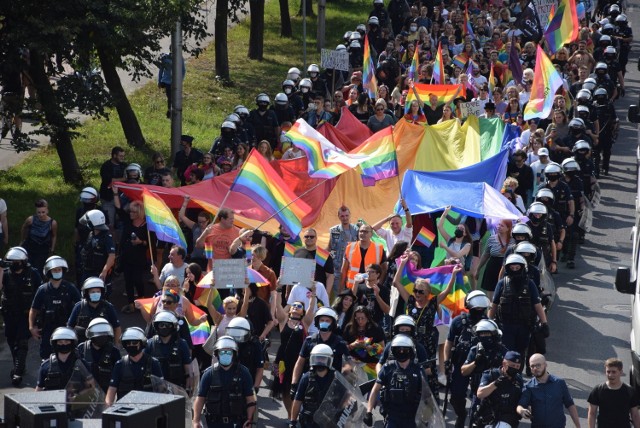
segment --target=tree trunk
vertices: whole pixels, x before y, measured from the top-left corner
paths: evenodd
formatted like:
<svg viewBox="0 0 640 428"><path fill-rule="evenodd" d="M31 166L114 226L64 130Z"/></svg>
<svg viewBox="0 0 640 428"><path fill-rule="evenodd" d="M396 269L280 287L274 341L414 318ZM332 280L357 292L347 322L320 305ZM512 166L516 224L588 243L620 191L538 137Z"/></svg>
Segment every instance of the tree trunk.
<svg viewBox="0 0 640 428"><path fill-rule="evenodd" d="M113 99L127 143L132 147L138 148L145 146L145 140L134 110L133 110L122 85L115 66L110 54L104 46L96 44L97 51L100 61L106 84Z"/></svg>
<svg viewBox="0 0 640 428"><path fill-rule="evenodd" d="M285 37L289 38L292 37L292 28L289 10L289 4L288 0L279 0L280 9L281 29L281 37Z"/></svg>
<svg viewBox="0 0 640 428"><path fill-rule="evenodd" d="M306 16L309 17L315 17L312 6L313 6L313 0L302 0L300 4L300 7L298 12L298 16L302 17L303 15L303 9L302 5L303 5L302 1L306 1Z"/></svg>
<svg viewBox="0 0 640 428"><path fill-rule="evenodd" d="M227 42L228 6L228 2L220 0L216 2L216 11L214 35L215 45L215 70L216 76L222 80L226 81L230 80L229 64Z"/></svg>
<svg viewBox="0 0 640 428"><path fill-rule="evenodd" d="M264 18L265 0L249 0L251 20L250 25L250 33L248 58L261 61L263 59L264 37Z"/></svg>
<svg viewBox="0 0 640 428"><path fill-rule="evenodd" d="M42 106L42 110L44 114L45 124L50 130L49 134L51 143L55 146L57 152L60 160L65 182L74 185L80 185L82 182L82 176L72 143L72 136L69 122L60 109L53 89L44 68L45 58L38 50L34 49L30 51L30 73L34 83L38 95L38 99Z"/></svg>

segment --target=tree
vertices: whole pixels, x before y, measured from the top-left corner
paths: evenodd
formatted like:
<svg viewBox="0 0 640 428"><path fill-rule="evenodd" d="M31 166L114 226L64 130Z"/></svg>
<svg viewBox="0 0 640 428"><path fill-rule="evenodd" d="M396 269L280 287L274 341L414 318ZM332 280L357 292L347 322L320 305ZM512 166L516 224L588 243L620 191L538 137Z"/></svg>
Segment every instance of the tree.
<svg viewBox="0 0 640 428"><path fill-rule="evenodd" d="M216 4L216 16L214 25L215 67L216 77L224 82L230 82L229 64L227 42L227 36L228 20L230 19L235 23L239 22L241 13L245 13L244 5L244 1L240 0L232 0L230 1L218 1Z"/></svg>
<svg viewBox="0 0 640 428"><path fill-rule="evenodd" d="M289 38L292 37L292 27L290 15L289 10L289 4L288 0L279 0L280 10L281 32L281 36Z"/></svg>
<svg viewBox="0 0 640 428"><path fill-rule="evenodd" d="M251 20L250 23L250 30L249 43L248 58L261 61L263 58L264 42L263 44L264 34L264 18L265 0L249 0Z"/></svg>

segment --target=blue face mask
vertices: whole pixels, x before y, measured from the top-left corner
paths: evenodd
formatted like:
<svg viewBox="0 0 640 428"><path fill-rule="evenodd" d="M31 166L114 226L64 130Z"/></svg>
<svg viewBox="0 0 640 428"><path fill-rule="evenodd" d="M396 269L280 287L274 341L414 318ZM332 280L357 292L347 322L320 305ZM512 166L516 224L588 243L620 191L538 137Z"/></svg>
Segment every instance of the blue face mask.
<svg viewBox="0 0 640 428"><path fill-rule="evenodd" d="M56 280L60 280L63 276L63 272L51 272L51 275L52 279Z"/></svg>
<svg viewBox="0 0 640 428"><path fill-rule="evenodd" d="M232 364L233 360L233 355L228 355L224 354L226 355L219 355L219 359L218 357L219 363L223 366L228 366Z"/></svg>
<svg viewBox="0 0 640 428"><path fill-rule="evenodd" d="M331 323L329 322L320 322L319 325L319 329L324 332L329 331Z"/></svg>
<svg viewBox="0 0 640 428"><path fill-rule="evenodd" d="M99 302L101 298L101 293L99 292L97 293L91 293L89 294L89 298L91 302Z"/></svg>

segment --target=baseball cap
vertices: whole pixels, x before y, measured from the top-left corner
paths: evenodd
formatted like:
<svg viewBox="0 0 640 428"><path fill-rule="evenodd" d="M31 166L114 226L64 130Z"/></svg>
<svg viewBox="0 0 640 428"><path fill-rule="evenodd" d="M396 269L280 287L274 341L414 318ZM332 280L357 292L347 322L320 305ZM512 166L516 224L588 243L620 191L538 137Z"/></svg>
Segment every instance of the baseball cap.
<svg viewBox="0 0 640 428"><path fill-rule="evenodd" d="M509 351L505 354L504 359L511 362L521 364L522 360L521 354L515 351Z"/></svg>
<svg viewBox="0 0 640 428"><path fill-rule="evenodd" d="M549 152L547 148L540 148L538 151L538 156L549 156Z"/></svg>

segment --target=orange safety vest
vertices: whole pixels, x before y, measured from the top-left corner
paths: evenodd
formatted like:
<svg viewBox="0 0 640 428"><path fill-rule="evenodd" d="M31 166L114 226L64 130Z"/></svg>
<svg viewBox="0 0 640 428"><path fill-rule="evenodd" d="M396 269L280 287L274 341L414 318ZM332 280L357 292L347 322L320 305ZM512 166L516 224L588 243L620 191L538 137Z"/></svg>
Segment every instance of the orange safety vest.
<svg viewBox="0 0 640 428"><path fill-rule="evenodd" d="M354 287L356 274L360 273L360 266L362 262L362 258L360 248L360 241L352 242L347 245L345 253L345 257L349 263L349 268L347 274L347 287L350 289ZM370 264L380 264L384 250L383 246L374 242L371 242L365 254L364 265L366 266Z"/></svg>

